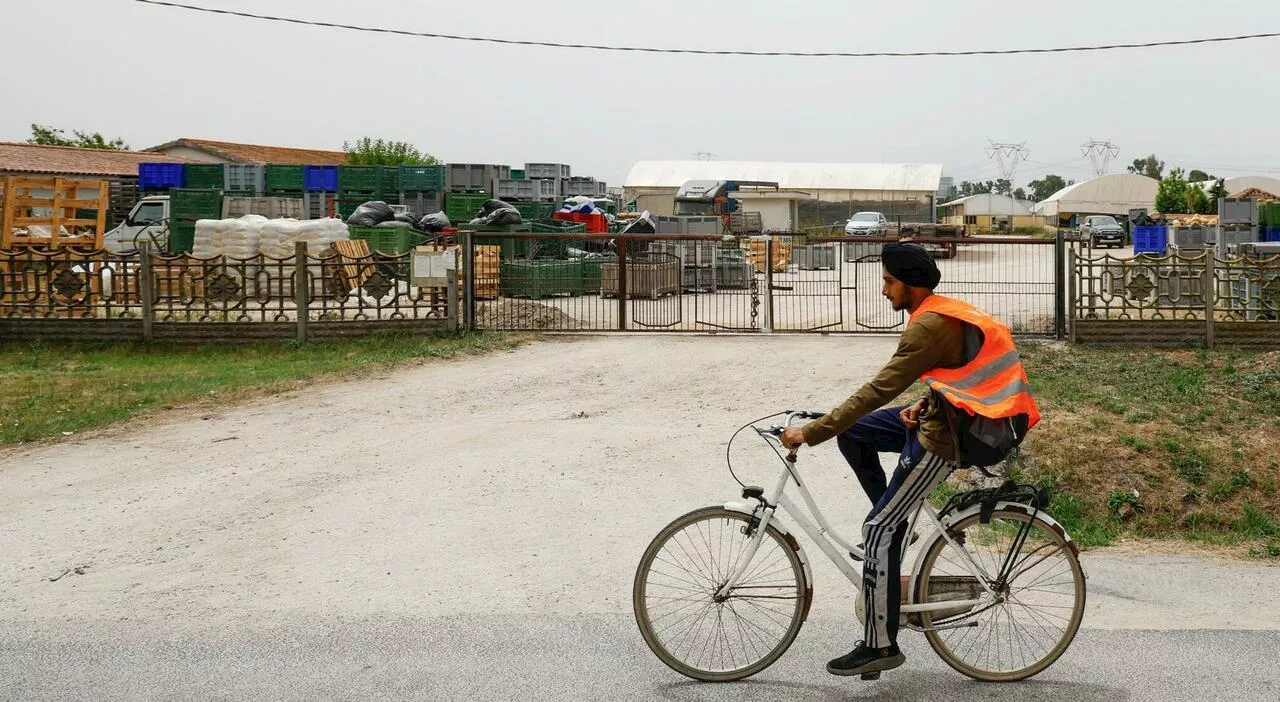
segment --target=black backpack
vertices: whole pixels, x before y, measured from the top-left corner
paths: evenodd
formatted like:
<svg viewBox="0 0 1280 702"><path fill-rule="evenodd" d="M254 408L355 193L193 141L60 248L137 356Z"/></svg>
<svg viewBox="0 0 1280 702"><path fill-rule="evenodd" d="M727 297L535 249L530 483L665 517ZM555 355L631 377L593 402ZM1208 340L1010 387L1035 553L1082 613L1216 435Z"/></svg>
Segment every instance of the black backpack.
<svg viewBox="0 0 1280 702"><path fill-rule="evenodd" d="M1000 463L1023 441L1029 425L1029 416L1024 413L1007 418L995 419L969 413L952 405L934 391L935 400L943 403L950 415L954 443L956 450L958 464L963 466L987 467Z"/></svg>

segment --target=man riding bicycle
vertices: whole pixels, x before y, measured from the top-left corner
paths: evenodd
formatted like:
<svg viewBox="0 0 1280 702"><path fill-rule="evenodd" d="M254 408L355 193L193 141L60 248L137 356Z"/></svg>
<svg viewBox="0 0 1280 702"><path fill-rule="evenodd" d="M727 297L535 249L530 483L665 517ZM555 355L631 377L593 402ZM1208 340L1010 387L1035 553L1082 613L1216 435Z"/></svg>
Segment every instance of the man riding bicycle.
<svg viewBox="0 0 1280 702"><path fill-rule="evenodd" d="M874 378L836 409L803 426L787 428L781 440L789 450L804 444L815 446L834 437L873 505L863 525L864 569L865 638L851 652L828 663L827 670L836 675L860 675L893 669L906 662L896 643L899 622L901 556L909 518L958 464L989 465L1040 419L1008 327L972 305L932 293L942 277L931 256L918 244L894 243L883 246L883 294L897 311L907 311L911 317L892 358ZM930 387L930 394L909 406L883 407L908 389L918 378ZM900 452L897 468L888 483L877 456L881 452Z"/></svg>

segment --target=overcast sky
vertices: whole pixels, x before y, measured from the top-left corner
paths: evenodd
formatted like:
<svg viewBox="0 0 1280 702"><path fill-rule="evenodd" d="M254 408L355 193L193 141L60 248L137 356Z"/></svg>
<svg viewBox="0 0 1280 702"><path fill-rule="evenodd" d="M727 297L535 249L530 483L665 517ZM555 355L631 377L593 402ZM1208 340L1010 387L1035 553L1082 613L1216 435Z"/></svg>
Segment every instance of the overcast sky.
<svg viewBox="0 0 1280 702"><path fill-rule="evenodd" d="M984 152L985 141L1027 142L1031 154L1016 176L1019 186L1048 171L1083 180L1091 171L1078 146L1091 138L1110 139L1122 147L1112 171L1152 151L1172 164L1228 175L1280 173L1280 141L1271 127L1280 111L1280 88L1271 76L1280 62L1280 40L1108 52L998 57L879 59L717 57L639 54L507 46L369 34L201 14L121 0L65 0L49 3L0 0L0 60L17 71L5 73L0 140L26 140L31 122L102 132L140 149L180 137L332 149L363 135L408 141L446 161L521 164L527 161L572 163L574 172L620 184L636 160L685 159L705 151L725 160L941 163L958 180L996 178L997 169ZM556 41L714 49L836 51L1016 48L1159 40L1280 31L1280 3L1273 0L1074 0L1062 2L988 0L590 1L184 0L189 4L408 30Z"/></svg>

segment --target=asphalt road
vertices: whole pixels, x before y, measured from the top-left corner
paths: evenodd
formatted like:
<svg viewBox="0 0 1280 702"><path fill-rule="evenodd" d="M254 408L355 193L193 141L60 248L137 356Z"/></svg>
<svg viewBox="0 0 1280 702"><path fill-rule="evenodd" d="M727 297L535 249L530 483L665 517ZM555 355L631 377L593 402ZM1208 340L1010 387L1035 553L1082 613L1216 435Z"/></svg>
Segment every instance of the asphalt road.
<svg viewBox="0 0 1280 702"><path fill-rule="evenodd" d="M831 677L825 661L849 651L857 637L850 584L810 545L816 596L809 622L788 654L756 678L736 685L696 684L665 668L643 644L630 613L630 585L640 553L664 524L689 509L736 497L737 486L724 469L724 441L742 422L785 406L824 409L846 397L893 352L894 338L780 336L699 338L636 336L544 341L507 353L409 368L372 379L327 385L236 408L176 410L166 416L52 444L0 451L0 700L364 700L598 700L837 699L1268 700L1280 699L1280 565L1190 555L1184 543L1089 552L1083 558L1090 590L1082 631L1064 657L1034 681L1007 685L976 685L944 665L917 633L903 632L908 665L874 683ZM852 535L869 505L833 445L805 450L800 470L837 531ZM734 464L744 481L765 485L779 469L759 446L745 440L733 445Z"/></svg>
<svg viewBox="0 0 1280 702"><path fill-rule="evenodd" d="M874 682L831 676L823 668L827 659L845 653L852 643L845 623L829 616L810 621L785 657L758 676L738 683L712 684L690 681L665 668L645 647L630 617L620 615L548 616L532 612L521 616L464 615L427 619L299 619L244 627L175 630L118 623L48 627L37 631L8 628L0 634L0 698L11 700L76 699L115 700L187 699L288 700L355 699L476 700L618 700L653 701L894 699L899 700L1274 700L1280 698L1280 673L1274 661L1280 635L1275 631L1139 630L1083 630L1065 656L1038 678L1014 684L977 683L955 673L933 654L919 634L903 635L908 664Z"/></svg>

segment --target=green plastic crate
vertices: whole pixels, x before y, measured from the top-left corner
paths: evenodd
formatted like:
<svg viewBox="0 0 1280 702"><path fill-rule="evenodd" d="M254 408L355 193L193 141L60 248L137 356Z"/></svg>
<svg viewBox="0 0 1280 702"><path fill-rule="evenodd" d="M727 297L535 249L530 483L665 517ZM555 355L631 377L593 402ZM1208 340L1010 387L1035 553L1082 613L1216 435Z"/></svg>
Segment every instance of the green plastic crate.
<svg viewBox="0 0 1280 702"><path fill-rule="evenodd" d="M580 260L513 260L502 262L500 270L500 283L502 295L510 297L537 299L558 295L578 296L583 294L583 275Z"/></svg>
<svg viewBox="0 0 1280 702"><path fill-rule="evenodd" d="M400 167L396 166L379 166L378 185L379 190L384 193L396 193L402 190L401 184Z"/></svg>
<svg viewBox="0 0 1280 702"><path fill-rule="evenodd" d="M500 258L504 260L525 259L532 258L537 250L538 240L526 238L476 235L473 240L478 245L498 246L500 250Z"/></svg>
<svg viewBox="0 0 1280 702"><path fill-rule="evenodd" d="M531 226L531 231L538 233L586 233L586 227L585 223L578 223L558 221L550 221L546 222L533 222Z"/></svg>
<svg viewBox="0 0 1280 702"><path fill-rule="evenodd" d="M341 193L335 198L335 208L338 216L344 220L352 215L356 209L366 202L375 201L383 201L390 205L400 204L398 195L357 194Z"/></svg>
<svg viewBox="0 0 1280 702"><path fill-rule="evenodd" d="M338 187L340 191L377 192L379 188L380 166L348 166L344 165L338 167Z"/></svg>
<svg viewBox="0 0 1280 702"><path fill-rule="evenodd" d="M579 259L582 266L583 288L584 293L589 294L598 294L602 291L601 277L601 267L602 263L609 262L616 263L617 259L615 256L600 256L602 257L586 258Z"/></svg>
<svg viewBox="0 0 1280 702"><path fill-rule="evenodd" d="M371 227L349 226L349 235L352 240L362 240L366 241L371 252L381 253L385 255L401 255L411 250L425 241L426 236L407 227Z"/></svg>
<svg viewBox="0 0 1280 702"><path fill-rule="evenodd" d="M194 248L195 222L178 222L170 221L169 226L169 235L168 250L170 254L190 253Z"/></svg>
<svg viewBox="0 0 1280 702"><path fill-rule="evenodd" d="M267 192L278 192L299 193L303 191L304 175L304 165L267 165L265 172L265 183Z"/></svg>
<svg viewBox="0 0 1280 702"><path fill-rule="evenodd" d="M189 189L223 189L225 182L225 168L223 164L187 164L184 169L185 175L185 187Z"/></svg>
<svg viewBox="0 0 1280 702"><path fill-rule="evenodd" d="M526 179L526 171L523 169L512 169L510 172L510 179L522 181Z"/></svg>
<svg viewBox="0 0 1280 702"><path fill-rule="evenodd" d="M446 190L446 170L444 165L408 165L399 167L399 187L395 189L408 192L441 191Z"/></svg>
<svg viewBox="0 0 1280 702"><path fill-rule="evenodd" d="M550 203L532 202L518 202L516 203L509 203L518 210L525 221L538 223L545 222L551 222L556 209L555 205ZM583 231L585 231L585 225L583 225ZM539 231L537 228L533 231Z"/></svg>
<svg viewBox="0 0 1280 702"><path fill-rule="evenodd" d="M199 219L221 219L221 214L223 191L210 189L175 189L169 190L170 202L170 220L180 222L191 223Z"/></svg>
<svg viewBox="0 0 1280 702"><path fill-rule="evenodd" d="M486 194L463 194L447 193L445 199L445 214L456 227L461 223L465 223L474 218L485 202L491 198Z"/></svg>

